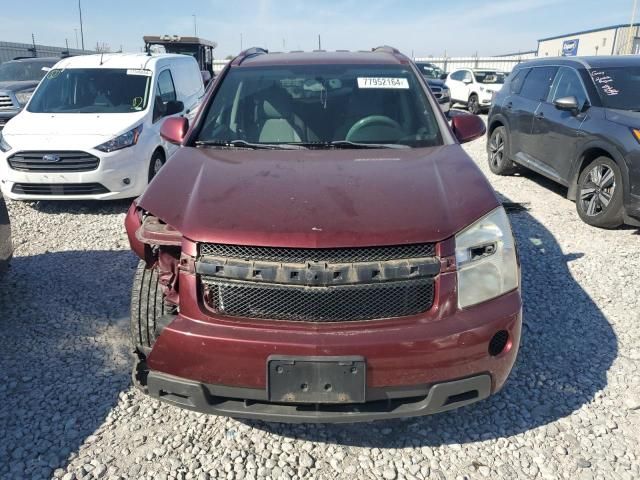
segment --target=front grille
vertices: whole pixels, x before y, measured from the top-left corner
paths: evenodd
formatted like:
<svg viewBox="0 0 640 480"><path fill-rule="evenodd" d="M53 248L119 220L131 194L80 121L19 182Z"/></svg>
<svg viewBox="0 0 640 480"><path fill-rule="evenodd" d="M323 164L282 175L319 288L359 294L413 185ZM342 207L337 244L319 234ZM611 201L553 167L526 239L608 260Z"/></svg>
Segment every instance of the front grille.
<svg viewBox="0 0 640 480"><path fill-rule="evenodd" d="M442 90L444 90L440 87L434 86L429 88L431 89L431 90L436 99L438 99L442 97Z"/></svg>
<svg viewBox="0 0 640 480"><path fill-rule="evenodd" d="M18 171L33 172L80 172L91 171L97 169L99 164L99 159L89 153L78 151L23 151L15 154L9 157L8 161L11 168Z"/></svg>
<svg viewBox="0 0 640 480"><path fill-rule="evenodd" d="M104 186L98 183L57 184L37 184L15 183L12 188L12 193L16 194L31 195L90 195L96 195L110 192Z"/></svg>
<svg viewBox="0 0 640 480"><path fill-rule="evenodd" d="M401 317L413 315L429 310L433 304L434 294L434 279L428 278L371 284L365 284L319 287L266 284L242 281L220 281L203 278L205 304L217 314L234 317L317 322L332 322L366 320Z"/></svg>
<svg viewBox="0 0 640 480"><path fill-rule="evenodd" d="M11 110L15 109L15 106L10 96L2 94L1 96L0 94L0 110Z"/></svg>
<svg viewBox="0 0 640 480"><path fill-rule="evenodd" d="M413 244L390 246L310 249L304 248L269 247L203 243L200 247L200 255L239 259L244 260L290 263L324 262L333 263L378 262L414 258L435 257L435 245L431 243Z"/></svg>

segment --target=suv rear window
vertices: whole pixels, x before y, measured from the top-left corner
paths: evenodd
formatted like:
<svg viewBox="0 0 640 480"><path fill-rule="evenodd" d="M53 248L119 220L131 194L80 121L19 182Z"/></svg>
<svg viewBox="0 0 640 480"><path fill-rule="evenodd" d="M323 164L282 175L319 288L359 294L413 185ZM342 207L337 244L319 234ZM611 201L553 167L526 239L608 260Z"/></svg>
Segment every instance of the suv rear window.
<svg viewBox="0 0 640 480"><path fill-rule="evenodd" d="M544 101L547 97L554 78L557 71L557 67L534 67L526 77L520 93L521 96L536 101Z"/></svg>
<svg viewBox="0 0 640 480"><path fill-rule="evenodd" d="M198 137L198 142L212 144L239 141L263 144L296 144L321 147L339 141L418 147L442 145L442 137L433 110L420 82L409 65L298 65L289 66L232 68L222 82L212 102Z"/></svg>

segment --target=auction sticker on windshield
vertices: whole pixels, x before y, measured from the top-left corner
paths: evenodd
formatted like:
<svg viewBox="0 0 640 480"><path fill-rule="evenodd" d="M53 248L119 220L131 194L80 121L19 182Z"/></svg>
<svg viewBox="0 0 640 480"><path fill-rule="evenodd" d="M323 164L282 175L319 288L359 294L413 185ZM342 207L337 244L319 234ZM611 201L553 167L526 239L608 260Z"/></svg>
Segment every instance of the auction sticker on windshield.
<svg viewBox="0 0 640 480"><path fill-rule="evenodd" d="M364 89L367 88L388 89L409 89L409 84L406 78L378 77L357 77L358 88Z"/></svg>

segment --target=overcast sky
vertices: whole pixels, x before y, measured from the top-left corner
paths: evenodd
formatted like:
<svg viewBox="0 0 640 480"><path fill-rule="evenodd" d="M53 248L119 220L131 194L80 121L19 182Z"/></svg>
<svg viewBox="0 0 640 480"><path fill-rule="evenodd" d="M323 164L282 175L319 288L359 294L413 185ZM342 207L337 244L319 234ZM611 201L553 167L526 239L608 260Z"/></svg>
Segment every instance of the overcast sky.
<svg viewBox="0 0 640 480"><path fill-rule="evenodd" d="M257 45L276 50L284 50L317 48L317 35L321 35L323 48L329 50L342 49L359 50L383 44L395 46L407 54L441 56L446 52L449 56L491 55L536 49L539 38L630 21L633 0L378 0L255 0L179 0L83 0L84 39L86 48L95 48L96 42L108 44L112 50L140 51L143 34L166 34L193 35L196 14L198 36L218 42L217 58L239 53L241 33L244 47ZM39 44L64 46L66 38L72 48L76 42L75 28L79 31L78 0L1 0L0 41L31 42L32 32Z"/></svg>

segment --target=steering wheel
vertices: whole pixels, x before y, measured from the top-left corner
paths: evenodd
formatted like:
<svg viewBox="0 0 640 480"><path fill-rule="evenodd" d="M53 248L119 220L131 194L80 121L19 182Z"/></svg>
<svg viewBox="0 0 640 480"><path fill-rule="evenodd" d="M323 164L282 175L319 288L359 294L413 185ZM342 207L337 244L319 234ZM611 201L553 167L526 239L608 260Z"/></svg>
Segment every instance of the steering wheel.
<svg viewBox="0 0 640 480"><path fill-rule="evenodd" d="M391 129L396 131L397 135L392 137L393 139L400 138L404 132L400 124L394 120L386 116L378 115L371 115L358 120L349 130L345 139L349 141L354 141L371 140L371 138L357 138L360 133L367 128L376 127L386 130Z"/></svg>

